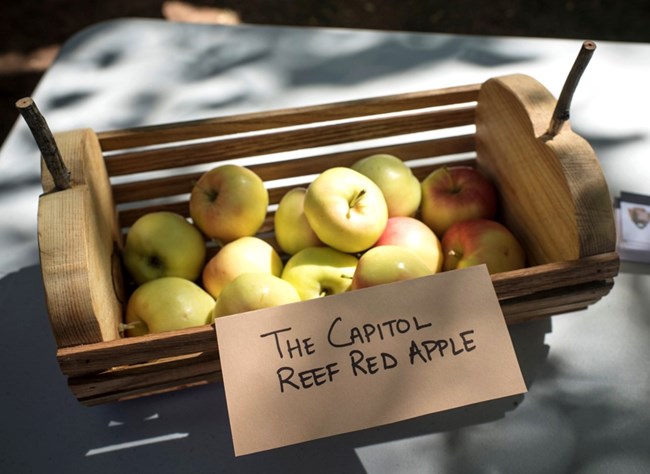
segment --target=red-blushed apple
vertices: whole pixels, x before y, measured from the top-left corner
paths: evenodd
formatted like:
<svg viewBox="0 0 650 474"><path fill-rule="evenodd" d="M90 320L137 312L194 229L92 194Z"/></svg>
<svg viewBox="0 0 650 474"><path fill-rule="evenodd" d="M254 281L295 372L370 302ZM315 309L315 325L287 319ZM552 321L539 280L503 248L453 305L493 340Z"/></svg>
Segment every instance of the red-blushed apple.
<svg viewBox="0 0 650 474"><path fill-rule="evenodd" d="M282 305L301 301L296 289L288 282L269 273L242 273L224 287L214 307L213 318L239 313Z"/></svg>
<svg viewBox="0 0 650 474"><path fill-rule="evenodd" d="M130 297L127 303L126 316L126 323L123 327L126 331L127 336L139 336L151 333L156 333L186 328L208 324L212 323L212 314L215 301L209 294L196 284L188 280L176 277L162 277L145 283L137 288Z"/></svg>
<svg viewBox="0 0 650 474"><path fill-rule="evenodd" d="M349 288L358 260L355 256L339 251L330 247L310 247L302 250L293 255L285 264L281 277L295 287L302 300L306 300L345 292Z"/></svg>
<svg viewBox="0 0 650 474"><path fill-rule="evenodd" d="M277 251L267 242L257 237L251 236L245 236L224 245L208 262L203 269L202 279L204 288L216 299L225 286L240 274L250 272L265 272L279 277L282 273L283 263Z"/></svg>
<svg viewBox="0 0 650 474"><path fill-rule="evenodd" d="M389 217L396 216L414 216L419 207L421 199L421 186L419 181L408 166L398 157L388 154L376 154L361 159L353 164L351 168L365 175L378 185L382 192L387 204Z"/></svg>
<svg viewBox="0 0 650 474"><path fill-rule="evenodd" d="M304 200L306 192L306 188L302 187L296 187L284 194L279 203L274 218L274 225L276 241L281 250L290 255L292 255L305 248L310 247L323 245L322 243L310 226L304 213Z"/></svg>
<svg viewBox="0 0 650 474"><path fill-rule="evenodd" d="M526 258L524 250L514 235L502 224L493 220L481 219L474 219L453 224L446 232L441 242L444 256L444 270L459 269L482 264L486 264L490 274L509 271L525 267Z"/></svg>
<svg viewBox="0 0 650 474"><path fill-rule="evenodd" d="M469 166L452 166L438 168L429 174L422 182L421 220L428 226L441 238L449 227L456 222L478 218L491 219L495 217L497 209L497 194L493 183L476 168Z"/></svg>
<svg viewBox="0 0 650 474"><path fill-rule="evenodd" d="M238 165L229 164L218 166L203 174L193 187L189 201L190 216L195 225L207 236L223 244L244 236L252 236L257 232L265 221L269 199L268 193L261 178L255 173L249 169Z"/></svg>
<svg viewBox="0 0 650 474"><path fill-rule="evenodd" d="M384 231L374 246L393 245L408 248L414 252L426 263L433 273L441 271L443 263L443 255L440 241L433 231L429 227L419 220L415 218L406 216L396 216L388 219L386 227Z"/></svg>
<svg viewBox="0 0 650 474"><path fill-rule="evenodd" d="M368 287L426 276L433 273L427 264L414 252L407 248L394 245L383 245L378 247L374 247L367 251L360 257L349 290L355 290Z"/></svg>
<svg viewBox="0 0 650 474"><path fill-rule="evenodd" d="M198 279L205 263L206 247L204 239L200 231L196 228L182 216L176 213L163 211L148 213L138 219L128 230L123 255L123 259L125 266L138 285L157 278L169 276L174 276L187 279L192 281Z"/></svg>
<svg viewBox="0 0 650 474"><path fill-rule="evenodd" d="M385 199L381 190L371 179L348 167L335 167L322 172L308 187L304 202L304 212L311 227L322 242L342 252L353 253L364 251L372 246L384 230L388 217L388 211Z"/></svg>

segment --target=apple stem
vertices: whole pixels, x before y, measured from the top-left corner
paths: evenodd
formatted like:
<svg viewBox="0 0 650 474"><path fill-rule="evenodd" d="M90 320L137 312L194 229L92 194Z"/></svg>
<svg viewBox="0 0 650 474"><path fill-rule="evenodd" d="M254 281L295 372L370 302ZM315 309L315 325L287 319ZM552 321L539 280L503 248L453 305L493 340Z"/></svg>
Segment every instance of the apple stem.
<svg viewBox="0 0 650 474"><path fill-rule="evenodd" d="M55 191L63 190L71 188L72 184L71 175L62 158L54 137L45 119L31 97L25 97L17 101L15 105L28 126L32 134L41 153L46 166L52 177L55 185Z"/></svg>
<svg viewBox="0 0 650 474"><path fill-rule="evenodd" d="M142 321L132 321L134 322L126 323L119 323L118 325L118 329L120 333L124 333L127 330L136 329L143 326L146 326L144 322Z"/></svg>
<svg viewBox="0 0 650 474"><path fill-rule="evenodd" d="M449 170L448 166L444 165L441 168L444 173L446 178L448 181L449 189L452 194L456 194L460 192L461 188L458 184L454 179L454 178Z"/></svg>
<svg viewBox="0 0 650 474"><path fill-rule="evenodd" d="M347 215L348 220L351 216L351 211L359 202L366 193L366 189L362 189L352 200L349 204L349 208L347 214Z"/></svg>
<svg viewBox="0 0 650 474"><path fill-rule="evenodd" d="M570 108L573 96L580 79L586 68L596 48L596 42L589 40L582 43L582 46L565 82L554 111L548 129L544 135L544 140L550 140L558 134L562 126L570 117Z"/></svg>

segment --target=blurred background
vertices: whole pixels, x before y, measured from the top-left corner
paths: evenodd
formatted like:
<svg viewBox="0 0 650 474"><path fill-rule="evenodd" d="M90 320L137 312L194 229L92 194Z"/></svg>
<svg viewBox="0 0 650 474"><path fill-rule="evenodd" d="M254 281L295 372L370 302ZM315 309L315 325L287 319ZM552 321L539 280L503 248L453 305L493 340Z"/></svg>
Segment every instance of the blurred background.
<svg viewBox="0 0 650 474"><path fill-rule="evenodd" d="M83 0L42 0L34 2L24 0L15 2L4 1L0 7L0 144L18 117L14 104L17 99L31 94L43 73L56 56L61 44L73 35L86 27L106 20L127 17L153 18L200 23L231 24L242 23L310 27L331 27L489 35L568 38L632 42L650 42L650 0L493 0L487 1L455 0L192 0L188 2L153 0L110 0L98 2Z"/></svg>

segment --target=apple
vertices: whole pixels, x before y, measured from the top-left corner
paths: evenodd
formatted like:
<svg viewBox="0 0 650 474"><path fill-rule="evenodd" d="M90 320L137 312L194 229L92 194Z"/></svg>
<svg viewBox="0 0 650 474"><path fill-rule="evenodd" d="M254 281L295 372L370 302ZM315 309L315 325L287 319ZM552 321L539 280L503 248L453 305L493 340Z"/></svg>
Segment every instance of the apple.
<svg viewBox="0 0 650 474"><path fill-rule="evenodd" d="M355 256L337 250L330 247L309 247L298 252L286 262L281 277L295 287L302 301L334 294L338 294L347 291L350 285L358 260Z"/></svg>
<svg viewBox="0 0 650 474"><path fill-rule="evenodd" d="M245 236L226 244L208 261L203 270L202 279L204 287L214 298L218 298L224 287L242 273L253 272L262 272L271 274L279 277L283 268L283 264L278 252L268 243L256 236Z"/></svg>
<svg viewBox="0 0 650 474"><path fill-rule="evenodd" d="M433 273L429 266L414 252L407 248L394 245L384 245L371 248L360 257L349 290L355 290L368 287L426 276Z"/></svg>
<svg viewBox="0 0 650 474"><path fill-rule="evenodd" d="M453 166L439 168L430 173L422 182L421 220L427 225L441 238L449 227L456 222L478 218L491 219L496 215L497 207L497 192L491 181L475 168L470 166Z"/></svg>
<svg viewBox="0 0 650 474"><path fill-rule="evenodd" d="M123 259L125 266L138 285L154 279L169 276L175 276L195 281L200 275L205 262L206 248L203 236L193 225L180 215L172 212L153 212L143 215L128 229L123 255Z"/></svg>
<svg viewBox="0 0 650 474"><path fill-rule="evenodd" d="M414 216L420 205L422 190L419 180L414 176L410 168L399 158L389 154L376 154L361 159L352 165L351 168L365 175L378 185L382 192L387 204L389 217L396 216Z"/></svg>
<svg viewBox="0 0 650 474"><path fill-rule="evenodd" d="M486 264L490 274L514 270L525 267L525 253L522 247L510 230L500 223L492 220L482 219L475 219L456 223L447 230L441 242L444 256L444 270L450 270L464 268L475 265Z"/></svg>
<svg viewBox="0 0 650 474"><path fill-rule="evenodd" d="M216 301L205 291L195 283L179 277L162 277L145 283L137 288L129 298L126 311L126 323L123 327L126 331L126 336L135 336L181 329L208 324L212 323L212 312Z"/></svg>
<svg viewBox="0 0 650 474"><path fill-rule="evenodd" d="M214 308L213 314L214 318L239 313L301 301L296 289L288 282L269 273L245 273L238 276L223 289Z"/></svg>
<svg viewBox="0 0 650 474"><path fill-rule="evenodd" d="M304 200L307 189L303 187L297 187L290 190L283 196L278 205L274 218L274 225L276 241L281 250L291 256L304 248L323 245L320 240L310 226L304 213Z"/></svg>
<svg viewBox="0 0 650 474"><path fill-rule="evenodd" d="M311 227L323 243L343 252L354 253L363 251L371 247L380 236L384 229L388 218L388 211L385 199L379 187L369 178L351 168L343 167L334 167L323 172L308 186L304 202L304 212Z"/></svg>
<svg viewBox="0 0 650 474"><path fill-rule="evenodd" d="M261 178L248 168L231 164L216 167L204 173L193 187L189 201L190 216L195 225L207 236L222 243L228 243L240 237L254 235L260 228L265 221L269 199L268 193Z"/></svg>
<svg viewBox="0 0 650 474"><path fill-rule="evenodd" d="M389 217L385 230L375 244L375 247L386 245L395 245L407 248L414 252L426 263L433 273L441 271L444 260L440 241L436 235L429 227L419 220L415 218L406 216Z"/></svg>

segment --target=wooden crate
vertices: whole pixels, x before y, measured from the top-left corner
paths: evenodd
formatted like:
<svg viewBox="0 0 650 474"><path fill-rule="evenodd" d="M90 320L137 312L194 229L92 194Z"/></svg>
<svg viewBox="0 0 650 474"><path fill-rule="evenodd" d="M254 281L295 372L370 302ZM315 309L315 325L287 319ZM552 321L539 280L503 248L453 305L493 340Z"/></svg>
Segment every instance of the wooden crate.
<svg viewBox="0 0 650 474"><path fill-rule="evenodd" d="M73 188L55 192L49 172L42 172L44 194L40 200L38 221L41 263L50 320L59 349L56 356L74 394L84 405L100 404L220 380L220 363L213 325L134 338L119 338L118 325L122 320L127 290L119 256L125 231L141 214L166 209L187 216L189 192L202 172L224 161L242 164L255 171L267 184L271 203L267 220L258 235L273 243L273 206L290 187L309 183L316 174L332 166L346 165L375 152L393 153L408 162L420 179L444 163L474 163L495 181L500 195L500 218L513 230L527 251L529 267L491 276L508 324L579 310L599 300L610 291L619 268L610 196L596 157L588 143L570 130L568 121L553 138L544 137L556 100L540 83L525 75L514 75L490 79L484 83L346 102L99 133L87 128L55 135L62 156L72 174Z"/></svg>

